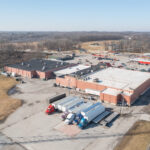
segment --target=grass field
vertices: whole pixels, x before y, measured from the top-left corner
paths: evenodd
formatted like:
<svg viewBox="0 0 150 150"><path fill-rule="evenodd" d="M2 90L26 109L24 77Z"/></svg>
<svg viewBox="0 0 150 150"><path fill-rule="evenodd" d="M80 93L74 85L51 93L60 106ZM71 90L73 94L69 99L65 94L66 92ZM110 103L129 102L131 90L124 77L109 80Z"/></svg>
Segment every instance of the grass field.
<svg viewBox="0 0 150 150"><path fill-rule="evenodd" d="M8 95L7 93L9 89L10 89L17 84L16 80L12 78L8 78L0 75L0 122L4 121L8 116L10 114L16 110L20 105L21 107L21 100L14 99L9 96Z"/></svg>
<svg viewBox="0 0 150 150"><path fill-rule="evenodd" d="M81 45L82 48L88 50L88 52L95 52L96 53L97 52L111 50L107 47L110 47L108 46L112 44L116 44L120 41L115 40L117 41L113 40L115 41L107 40L109 41L97 41L87 42L83 42Z"/></svg>
<svg viewBox="0 0 150 150"><path fill-rule="evenodd" d="M150 146L150 122L146 121L139 121L137 122L133 125L133 126L126 134L122 139L119 144L118 144L114 150L147 150L148 146Z"/></svg>

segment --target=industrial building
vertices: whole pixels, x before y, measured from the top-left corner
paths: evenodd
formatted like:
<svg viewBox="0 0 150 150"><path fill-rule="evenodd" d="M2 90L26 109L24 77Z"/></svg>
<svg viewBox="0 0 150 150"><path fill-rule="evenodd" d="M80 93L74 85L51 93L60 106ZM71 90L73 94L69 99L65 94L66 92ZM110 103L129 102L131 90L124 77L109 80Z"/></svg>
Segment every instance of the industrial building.
<svg viewBox="0 0 150 150"><path fill-rule="evenodd" d="M147 59L143 58L133 58L135 59L130 59L130 61L137 62L140 64L150 65L150 59L145 58Z"/></svg>
<svg viewBox="0 0 150 150"><path fill-rule="evenodd" d="M66 62L50 60L36 59L32 59L32 60L24 62L11 65L8 65L4 67L4 68L6 72L15 74L20 75L24 77L34 78L49 79L54 77L54 71L55 71L67 68L67 67L71 67L75 65L75 64L66 63Z"/></svg>
<svg viewBox="0 0 150 150"><path fill-rule="evenodd" d="M61 86L75 88L79 90L79 89L91 94L98 95L99 95L100 100L106 102L114 104L123 103L125 103L130 106L132 104L137 100L139 96L143 94L145 91L149 89L150 85L150 74L148 73L123 69L115 68L110 67L110 68L105 69L101 69L97 71L92 71L86 74L84 74L81 70L80 75L80 77L78 77L71 75L62 76L56 77L56 84Z"/></svg>
<svg viewBox="0 0 150 150"><path fill-rule="evenodd" d="M90 66L86 65L76 65L78 66L73 66L65 69L59 70L54 72L56 76L62 76L75 73L79 71L83 71L82 70L90 68Z"/></svg>

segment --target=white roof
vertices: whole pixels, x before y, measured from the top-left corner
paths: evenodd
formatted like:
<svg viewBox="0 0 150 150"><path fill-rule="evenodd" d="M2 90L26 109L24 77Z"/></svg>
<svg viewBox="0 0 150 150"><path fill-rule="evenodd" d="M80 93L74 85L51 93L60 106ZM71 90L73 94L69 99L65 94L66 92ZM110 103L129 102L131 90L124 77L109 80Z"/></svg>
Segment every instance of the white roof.
<svg viewBox="0 0 150 150"><path fill-rule="evenodd" d="M76 72L90 67L91 66L82 65L79 65L71 67L64 69L60 70L55 72L56 75L64 75L71 74Z"/></svg>
<svg viewBox="0 0 150 150"><path fill-rule="evenodd" d="M150 62L150 60L146 59L138 58L129 59L132 61L139 61L146 62Z"/></svg>
<svg viewBox="0 0 150 150"><path fill-rule="evenodd" d="M138 87L147 80L150 79L150 73L135 71L123 69L109 67L109 68L96 72L95 72L91 74L86 76L87 78L88 76L88 82L93 82L94 79L97 78L99 79L99 82L95 82L97 83L105 86L114 88L119 89L132 91Z"/></svg>
<svg viewBox="0 0 150 150"><path fill-rule="evenodd" d="M143 56L150 56L150 53L144 53Z"/></svg>
<svg viewBox="0 0 150 150"><path fill-rule="evenodd" d="M124 90L123 94L129 96L130 96L134 93L132 93L125 91Z"/></svg>
<svg viewBox="0 0 150 150"><path fill-rule="evenodd" d="M113 88L109 88L105 89L102 93L110 95L112 95L116 96L122 92L121 90L111 89Z"/></svg>

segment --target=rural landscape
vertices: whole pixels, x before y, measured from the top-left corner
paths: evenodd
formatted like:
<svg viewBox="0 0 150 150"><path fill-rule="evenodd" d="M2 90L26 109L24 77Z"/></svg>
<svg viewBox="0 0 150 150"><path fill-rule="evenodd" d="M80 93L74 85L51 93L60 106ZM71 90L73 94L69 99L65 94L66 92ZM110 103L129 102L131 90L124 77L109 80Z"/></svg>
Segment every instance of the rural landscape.
<svg viewBox="0 0 150 150"><path fill-rule="evenodd" d="M150 150L150 27L148 21L141 21L150 15L148 1L140 2L120 2L116 0L108 5L108 2L99 2L96 0L92 3L88 0L86 4L82 2L69 2L65 0L62 2L50 2L47 0L44 3L38 0L36 3L28 0L21 3L17 0L13 3L9 0L6 2L0 2L0 13L3 14L2 21L0 25L0 150L44 150L48 149L63 150ZM144 11L136 11L140 9ZM131 17L136 16L134 19Z"/></svg>

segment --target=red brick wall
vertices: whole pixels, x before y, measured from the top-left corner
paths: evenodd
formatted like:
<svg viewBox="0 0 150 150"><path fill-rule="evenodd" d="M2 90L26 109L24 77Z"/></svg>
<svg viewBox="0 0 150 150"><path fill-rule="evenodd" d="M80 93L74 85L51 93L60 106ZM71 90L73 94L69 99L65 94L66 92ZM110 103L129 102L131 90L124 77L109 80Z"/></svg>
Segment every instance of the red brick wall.
<svg viewBox="0 0 150 150"><path fill-rule="evenodd" d="M124 99L124 100L130 107L131 103L131 96L126 95L122 95ZM122 98L122 97L121 96L121 98Z"/></svg>
<svg viewBox="0 0 150 150"><path fill-rule="evenodd" d="M149 79L142 84L136 89L135 88L134 93L131 97L131 104L134 103L137 98L145 91L149 88L150 88L150 79Z"/></svg>
<svg viewBox="0 0 150 150"><path fill-rule="evenodd" d="M10 73L14 72L15 73L22 76L31 78L32 76L36 76L42 79L46 78L48 78L46 79L51 78L52 72L55 71L69 67L74 66L76 65L74 64L68 64L70 65L59 67L60 68L56 68L50 71L48 71L45 73L46 72L36 71L28 71L19 69L6 66L4 67L5 71L9 72Z"/></svg>
<svg viewBox="0 0 150 150"><path fill-rule="evenodd" d="M89 82L81 80L78 80L77 84L77 88L84 90L88 88L89 89L97 90L101 91L107 88L106 87L106 86L101 85L96 83Z"/></svg>
<svg viewBox="0 0 150 150"><path fill-rule="evenodd" d="M108 88L106 86L100 85L96 83L92 83L85 81L81 80L77 80L76 78L68 76L63 77L65 78L57 77L56 78L56 83L62 85L66 87L68 86L69 87L75 87L80 89L83 90L87 89L87 88L95 90L101 90L99 91L106 89L104 88Z"/></svg>
<svg viewBox="0 0 150 150"><path fill-rule="evenodd" d="M113 104L117 104L118 100L118 96L115 96L103 93L100 93L100 100L105 101L103 102L108 102Z"/></svg>
<svg viewBox="0 0 150 150"><path fill-rule="evenodd" d="M28 71L16 68L7 67L3 68L6 69L4 70L10 73L16 73L17 75L21 75L22 76L31 78L32 76L32 72L30 71Z"/></svg>
<svg viewBox="0 0 150 150"><path fill-rule="evenodd" d="M36 71L37 74L39 78L44 79L45 79L45 72Z"/></svg>

